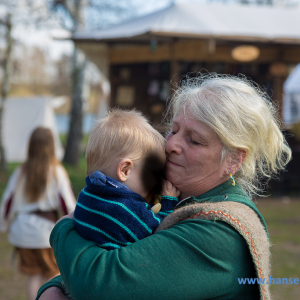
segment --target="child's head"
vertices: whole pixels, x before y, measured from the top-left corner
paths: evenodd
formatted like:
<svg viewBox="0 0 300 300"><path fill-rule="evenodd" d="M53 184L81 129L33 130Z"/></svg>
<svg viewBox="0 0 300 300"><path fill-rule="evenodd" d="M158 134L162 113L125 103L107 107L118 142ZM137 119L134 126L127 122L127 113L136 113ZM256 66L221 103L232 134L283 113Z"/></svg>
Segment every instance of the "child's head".
<svg viewBox="0 0 300 300"><path fill-rule="evenodd" d="M141 113L134 110L128 111L117 109L112 109L105 118L98 121L91 132L89 138L86 151L87 173L88 175L96 171L101 171L106 175L121 181L125 183L132 191L137 193L144 197L152 189L155 184L155 173L162 171L165 163L165 140L160 133L155 130Z"/></svg>

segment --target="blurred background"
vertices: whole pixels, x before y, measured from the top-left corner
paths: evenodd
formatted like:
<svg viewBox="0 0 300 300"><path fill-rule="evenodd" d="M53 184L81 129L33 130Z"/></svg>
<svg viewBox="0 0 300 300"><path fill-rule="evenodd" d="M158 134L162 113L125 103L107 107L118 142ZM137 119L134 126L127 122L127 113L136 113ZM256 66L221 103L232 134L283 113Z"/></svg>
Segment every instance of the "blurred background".
<svg viewBox="0 0 300 300"><path fill-rule="evenodd" d="M182 79L196 76L198 72L215 72L249 77L264 89L278 108L278 118L282 123L282 129L293 152L293 159L278 179L269 182L268 197L254 199L266 220L270 232L273 266L272 277L300 278L300 64L300 0L206 0L191 1L151 0L0 0L0 193L2 194L8 179L15 168L25 160L29 136L36 126L48 126L54 134L57 154L67 170L76 196L85 185L85 166L84 153L88 135L95 121L103 116L110 107L136 108L144 113L150 120L152 125L162 133L166 130L162 120L166 104ZM12 248L7 241L7 235L0 232L0 300L26 300L25 285L26 278L17 272L17 264L11 260ZM282 285L271 286L274 299L299 299L300 285Z"/></svg>

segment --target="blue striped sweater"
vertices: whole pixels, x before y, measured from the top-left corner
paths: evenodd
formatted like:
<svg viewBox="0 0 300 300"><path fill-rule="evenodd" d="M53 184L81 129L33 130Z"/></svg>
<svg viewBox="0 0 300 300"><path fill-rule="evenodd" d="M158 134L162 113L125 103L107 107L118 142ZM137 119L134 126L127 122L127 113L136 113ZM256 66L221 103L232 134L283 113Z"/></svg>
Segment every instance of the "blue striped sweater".
<svg viewBox="0 0 300 300"><path fill-rule="evenodd" d="M174 208L178 202L177 198L166 196L162 196L161 203L162 207L159 213L155 214L151 210L152 205L147 203L145 199L139 195L133 192L124 184L97 171L86 178L86 186L79 195L77 204L75 209L74 218L76 228L82 237L97 243L102 247L110 250L122 247L135 242L152 234L161 222L169 213L173 212Z"/></svg>

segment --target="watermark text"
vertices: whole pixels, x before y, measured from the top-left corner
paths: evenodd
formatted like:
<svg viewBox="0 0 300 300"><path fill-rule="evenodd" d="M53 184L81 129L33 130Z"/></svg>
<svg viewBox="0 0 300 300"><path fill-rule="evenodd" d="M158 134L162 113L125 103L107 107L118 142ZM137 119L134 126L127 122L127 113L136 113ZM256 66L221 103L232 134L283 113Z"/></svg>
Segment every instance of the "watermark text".
<svg viewBox="0 0 300 300"><path fill-rule="evenodd" d="M240 284L299 284L299 278L274 278L271 276L270 275L268 279L264 278L238 278L239 285Z"/></svg>

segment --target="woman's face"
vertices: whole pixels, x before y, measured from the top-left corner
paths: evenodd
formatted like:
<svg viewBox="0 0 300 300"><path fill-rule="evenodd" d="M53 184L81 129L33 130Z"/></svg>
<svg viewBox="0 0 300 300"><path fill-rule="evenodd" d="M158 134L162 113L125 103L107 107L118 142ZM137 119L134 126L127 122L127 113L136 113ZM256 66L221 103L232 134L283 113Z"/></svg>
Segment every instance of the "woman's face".
<svg viewBox="0 0 300 300"><path fill-rule="evenodd" d="M188 114L185 118L182 111L174 120L171 133L167 137L166 149L167 155L166 172L166 178L174 184L182 193L181 198L183 199L189 196L197 196L206 192L227 180L229 178L224 174L227 167L225 162L221 162L221 157L223 145L215 132L203 122L188 117Z"/></svg>

